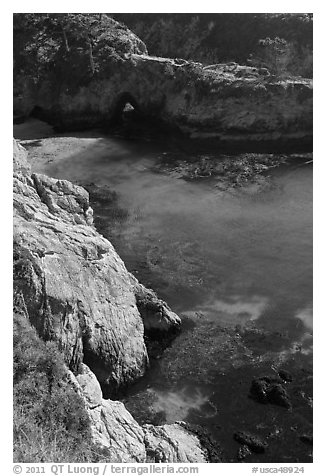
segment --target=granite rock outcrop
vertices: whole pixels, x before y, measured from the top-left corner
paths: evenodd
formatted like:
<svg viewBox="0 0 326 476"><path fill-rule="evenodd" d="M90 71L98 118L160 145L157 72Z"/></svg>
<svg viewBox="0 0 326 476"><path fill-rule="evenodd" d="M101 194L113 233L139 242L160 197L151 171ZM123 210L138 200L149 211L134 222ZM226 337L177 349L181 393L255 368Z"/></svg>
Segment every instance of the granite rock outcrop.
<svg viewBox="0 0 326 476"><path fill-rule="evenodd" d="M208 456L206 451L201 445L197 436L184 428L178 423L160 426L147 425L141 426L137 423L121 402L103 399L100 386L95 376L86 365L82 364L80 373L76 376L70 372L70 378L71 382L79 394L84 400L86 410L90 418L93 441L103 454L106 454L110 462L130 462L142 463L146 462L179 463L201 463L208 462Z"/></svg>
<svg viewBox="0 0 326 476"><path fill-rule="evenodd" d="M208 462L208 456L197 436L178 424L156 427L152 425L140 426L121 402L103 398L103 390L108 396L145 373L148 357L144 341L144 328L166 333L179 327L180 319L153 291L145 288L127 270L111 244L96 231L92 224L92 210L89 205L88 194L83 188L64 180L58 180L39 174L31 174L26 151L14 140L14 302L16 310L20 308L44 340L56 341L68 367L68 379L83 401L90 423L92 441L106 462Z"/></svg>
<svg viewBox="0 0 326 476"><path fill-rule="evenodd" d="M129 272L109 241L99 234L92 225L92 210L89 204L88 194L84 189L65 180L58 180L39 174L31 174L24 149L14 141L14 290L16 298L23 306L30 320L42 338L56 341L64 355L68 367L76 372L83 361L91 368L101 383L105 396L111 395L143 375L148 365L148 355L144 340L144 318L146 327L155 325L155 319L158 318L158 328L164 320L164 330L174 329L180 325L180 320L163 301L159 301L154 292L146 290L147 299L140 312L137 306L136 287L145 290ZM158 314L157 301L160 305Z"/></svg>

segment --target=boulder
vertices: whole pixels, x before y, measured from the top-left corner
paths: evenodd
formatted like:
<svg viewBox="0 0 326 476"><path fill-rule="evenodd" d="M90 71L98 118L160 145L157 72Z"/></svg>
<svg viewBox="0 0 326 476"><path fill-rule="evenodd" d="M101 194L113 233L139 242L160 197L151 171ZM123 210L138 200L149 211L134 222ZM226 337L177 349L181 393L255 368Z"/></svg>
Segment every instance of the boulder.
<svg viewBox="0 0 326 476"><path fill-rule="evenodd" d="M280 378L264 376L265 377L260 377L253 380L251 385L250 392L250 396L262 403L270 403L284 407L290 409L292 406L288 393L283 384L283 382Z"/></svg>
<svg viewBox="0 0 326 476"><path fill-rule="evenodd" d="M244 432L240 431L234 434L234 439L242 445L244 445L252 451L256 453L263 453L267 447L267 443L262 439L259 436ZM247 451L246 449L246 453L248 453ZM241 454L243 453L242 451Z"/></svg>
<svg viewBox="0 0 326 476"><path fill-rule="evenodd" d="M159 426L147 425L143 426L145 435L144 441L146 448L148 462L163 463L176 463L180 462L193 463L203 463L207 462L207 453L200 445L198 437L188 431L176 422L175 424Z"/></svg>
<svg viewBox="0 0 326 476"><path fill-rule="evenodd" d="M179 330L181 323L180 317L175 314L163 300L159 299L153 290L147 288L137 281L135 277L131 274L131 278L134 284L134 290L137 306L144 323L145 332L150 335L163 333L164 334Z"/></svg>

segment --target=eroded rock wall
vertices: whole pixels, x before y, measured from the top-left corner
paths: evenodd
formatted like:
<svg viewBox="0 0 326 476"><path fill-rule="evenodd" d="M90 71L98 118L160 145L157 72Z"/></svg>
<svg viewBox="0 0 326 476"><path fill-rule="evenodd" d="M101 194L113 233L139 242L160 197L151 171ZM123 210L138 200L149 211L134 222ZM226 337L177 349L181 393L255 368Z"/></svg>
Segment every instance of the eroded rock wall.
<svg viewBox="0 0 326 476"><path fill-rule="evenodd" d="M31 80L30 74L15 73L15 83L24 82L24 87L16 87L15 102L15 115L25 116L32 112L63 130L85 128L101 125L107 126L118 119L126 103L130 103L138 112L151 121L160 121L192 138L218 141L231 144L245 142L261 144L271 142L278 145L281 141L300 144L312 142L312 80L299 77L275 77L265 68L259 68L230 63L206 65L188 60L148 56L145 44L125 27L105 16L105 22L94 19L92 30L93 45L91 70L88 43L78 47L73 43L64 57L58 56L55 63L42 70L40 78ZM71 36L80 35L72 27ZM51 40L60 41L56 37ZM54 34L47 31L46 35Z"/></svg>
<svg viewBox="0 0 326 476"><path fill-rule="evenodd" d="M137 306L135 289L139 284L136 278L132 277L110 242L98 233L92 225L92 210L89 205L88 193L82 188L64 180L58 180L39 174L30 174L25 150L14 141L14 285L15 297L27 312L30 320L43 338L57 341L70 369L77 372L82 362L87 363L100 381L107 395L114 394L117 390L143 375L149 362L144 340L144 324ZM162 301L161 310L164 316L165 329L178 327L181 321ZM156 316L151 314L152 305L151 300L157 300L156 294L148 291L151 297L146 303L150 320L155 323Z"/></svg>
<svg viewBox="0 0 326 476"><path fill-rule="evenodd" d="M212 139L226 142L249 141L260 143L271 141L310 141L312 134L312 80L300 78L284 79L267 77L258 69L249 67L216 65L210 69L205 68L199 63L131 54L113 67L107 78L94 79L86 86L81 87L72 94L63 90L54 98L52 93L53 87L50 82L43 84L34 101L45 111L54 124L64 129L82 126L88 127L99 124L107 124L118 115L122 97L130 97L140 113L147 117L161 121L193 138Z"/></svg>

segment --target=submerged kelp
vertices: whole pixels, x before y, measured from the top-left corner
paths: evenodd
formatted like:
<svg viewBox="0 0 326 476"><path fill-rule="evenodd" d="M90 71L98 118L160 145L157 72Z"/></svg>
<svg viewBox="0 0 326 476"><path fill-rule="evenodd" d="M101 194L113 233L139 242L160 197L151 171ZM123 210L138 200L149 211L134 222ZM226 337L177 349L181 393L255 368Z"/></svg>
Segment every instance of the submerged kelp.
<svg viewBox="0 0 326 476"><path fill-rule="evenodd" d="M311 160L311 154L289 154L285 155L277 154L269 154L249 153L234 155L218 154L198 155L192 155L179 152L177 153L166 152L161 155L159 163L156 166L160 172L165 172L186 180L196 180L208 178L214 178L218 189L225 190L234 187L243 187L247 185L257 183L261 185L267 185L269 177L268 172L273 168L286 164L291 163L291 159L302 159L303 162Z"/></svg>

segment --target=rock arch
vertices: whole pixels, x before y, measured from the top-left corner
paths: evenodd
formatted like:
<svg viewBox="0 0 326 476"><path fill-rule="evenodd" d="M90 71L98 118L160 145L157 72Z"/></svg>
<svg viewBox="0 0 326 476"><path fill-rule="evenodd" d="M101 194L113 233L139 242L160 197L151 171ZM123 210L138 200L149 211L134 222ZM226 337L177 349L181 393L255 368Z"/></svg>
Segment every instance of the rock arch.
<svg viewBox="0 0 326 476"><path fill-rule="evenodd" d="M46 82L26 95L24 111L32 109L32 103L40 108L36 113L42 113L44 120L53 124L57 130L80 130L94 127L121 124L136 116L165 123L174 130L180 131L192 139L200 139L206 142L216 140L220 144L237 145L246 148L262 144L264 150L275 150L275 144L280 149L286 145L297 144L301 147L311 150L312 128L312 81L304 78L300 81L271 79L257 73L238 78L234 72L214 71L207 71L198 63L177 64L171 59L132 54L113 68L110 75L91 79L87 85L77 85L72 92L64 83L57 89L53 80ZM132 114L124 114L124 107L129 103L134 110Z"/></svg>
<svg viewBox="0 0 326 476"><path fill-rule="evenodd" d="M118 97L113 108L113 112L111 120L114 124L115 123L121 122L124 110L126 106L126 105L130 104L135 111L139 113L140 112L140 108L138 103L136 99L128 92L122 92Z"/></svg>

